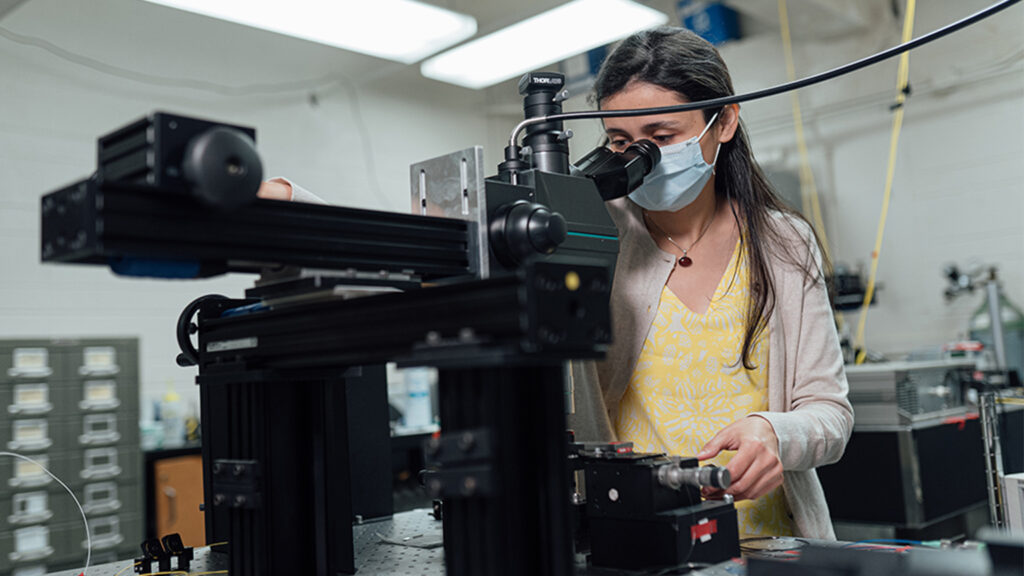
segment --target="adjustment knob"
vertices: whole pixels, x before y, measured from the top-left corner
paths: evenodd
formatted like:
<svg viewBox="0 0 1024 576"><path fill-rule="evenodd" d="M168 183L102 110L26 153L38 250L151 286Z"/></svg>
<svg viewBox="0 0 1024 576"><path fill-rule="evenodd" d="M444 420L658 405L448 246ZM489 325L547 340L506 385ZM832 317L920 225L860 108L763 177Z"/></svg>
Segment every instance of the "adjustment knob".
<svg viewBox="0 0 1024 576"><path fill-rule="evenodd" d="M544 254L551 254L560 245L564 242L567 236L567 223L562 215L538 204L533 206L538 206L529 216L527 227L530 244L537 253Z"/></svg>
<svg viewBox="0 0 1024 576"><path fill-rule="evenodd" d="M510 267L516 266L529 256L537 254L551 254L567 238L567 224L563 216L542 205L522 200L499 207L489 226L492 250L502 263Z"/></svg>
<svg viewBox="0 0 1024 576"><path fill-rule="evenodd" d="M186 147L182 164L184 176L194 195L207 204L225 210L231 210L255 200L262 178L262 165L253 142L246 134L232 128L218 127L206 131L190 140Z"/></svg>

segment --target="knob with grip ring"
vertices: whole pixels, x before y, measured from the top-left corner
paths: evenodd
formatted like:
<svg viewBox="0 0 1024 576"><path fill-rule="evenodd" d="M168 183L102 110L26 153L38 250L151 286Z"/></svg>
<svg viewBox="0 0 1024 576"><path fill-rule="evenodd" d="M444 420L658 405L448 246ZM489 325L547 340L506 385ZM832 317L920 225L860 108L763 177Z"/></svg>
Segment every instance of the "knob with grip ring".
<svg viewBox="0 0 1024 576"><path fill-rule="evenodd" d="M567 224L564 217L543 205L520 200L499 207L490 222L489 233L492 250L501 263L509 267L514 267L531 255L553 253L567 238Z"/></svg>

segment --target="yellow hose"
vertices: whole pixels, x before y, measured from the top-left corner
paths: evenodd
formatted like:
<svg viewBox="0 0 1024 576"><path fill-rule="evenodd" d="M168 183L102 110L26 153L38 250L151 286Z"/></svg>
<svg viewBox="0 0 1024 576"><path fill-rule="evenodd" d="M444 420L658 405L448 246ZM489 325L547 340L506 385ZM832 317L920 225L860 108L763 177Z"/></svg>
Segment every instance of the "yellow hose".
<svg viewBox="0 0 1024 576"><path fill-rule="evenodd" d="M875 246L871 256L871 268L865 297L861 308L854 346L859 351L856 358L856 364L862 364L866 358L865 337L865 330L868 311L876 286L878 264L891 197L899 139L903 120L906 91L909 80L909 51L901 55L899 63L897 85L896 108L893 120L887 173L881 213L878 225ZM908 43L912 38L916 0L908 0L903 28L902 41Z"/></svg>
<svg viewBox="0 0 1024 576"><path fill-rule="evenodd" d="M797 91L790 91L797 147L801 163L800 177L803 214L811 213L816 230L820 236L826 257L831 258L829 244L821 212L818 192L810 162L804 132L801 110ZM782 39L786 64L788 81L792 81L796 79L786 0L778 0L778 7Z"/></svg>

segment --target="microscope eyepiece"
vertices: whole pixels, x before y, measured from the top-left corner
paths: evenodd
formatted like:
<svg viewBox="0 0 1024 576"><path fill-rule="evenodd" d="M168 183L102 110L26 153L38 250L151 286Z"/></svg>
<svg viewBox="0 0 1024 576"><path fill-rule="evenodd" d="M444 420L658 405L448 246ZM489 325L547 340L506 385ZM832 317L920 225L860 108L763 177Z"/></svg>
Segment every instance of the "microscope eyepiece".
<svg viewBox="0 0 1024 576"><path fill-rule="evenodd" d="M660 148L648 139L641 139L630 145L622 154L628 164L638 158L644 165L643 176L647 176L660 161L661 157Z"/></svg>
<svg viewBox="0 0 1024 576"><path fill-rule="evenodd" d="M603 146L596 149L584 156L575 166L574 174L587 177L594 181L602 197L606 201L625 196L637 188L660 161L661 157L659 146L648 140L637 140L621 153L616 153Z"/></svg>

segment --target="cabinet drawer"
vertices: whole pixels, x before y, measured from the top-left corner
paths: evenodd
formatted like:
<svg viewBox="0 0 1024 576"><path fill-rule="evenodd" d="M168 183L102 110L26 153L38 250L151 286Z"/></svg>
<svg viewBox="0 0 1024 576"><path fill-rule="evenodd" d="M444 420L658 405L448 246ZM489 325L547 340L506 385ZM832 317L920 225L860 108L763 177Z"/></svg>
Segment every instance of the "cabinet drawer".
<svg viewBox="0 0 1024 576"><path fill-rule="evenodd" d="M53 559L56 552L50 525L44 524L17 528L6 533L0 533L0 562L14 566L29 563L36 563Z"/></svg>

